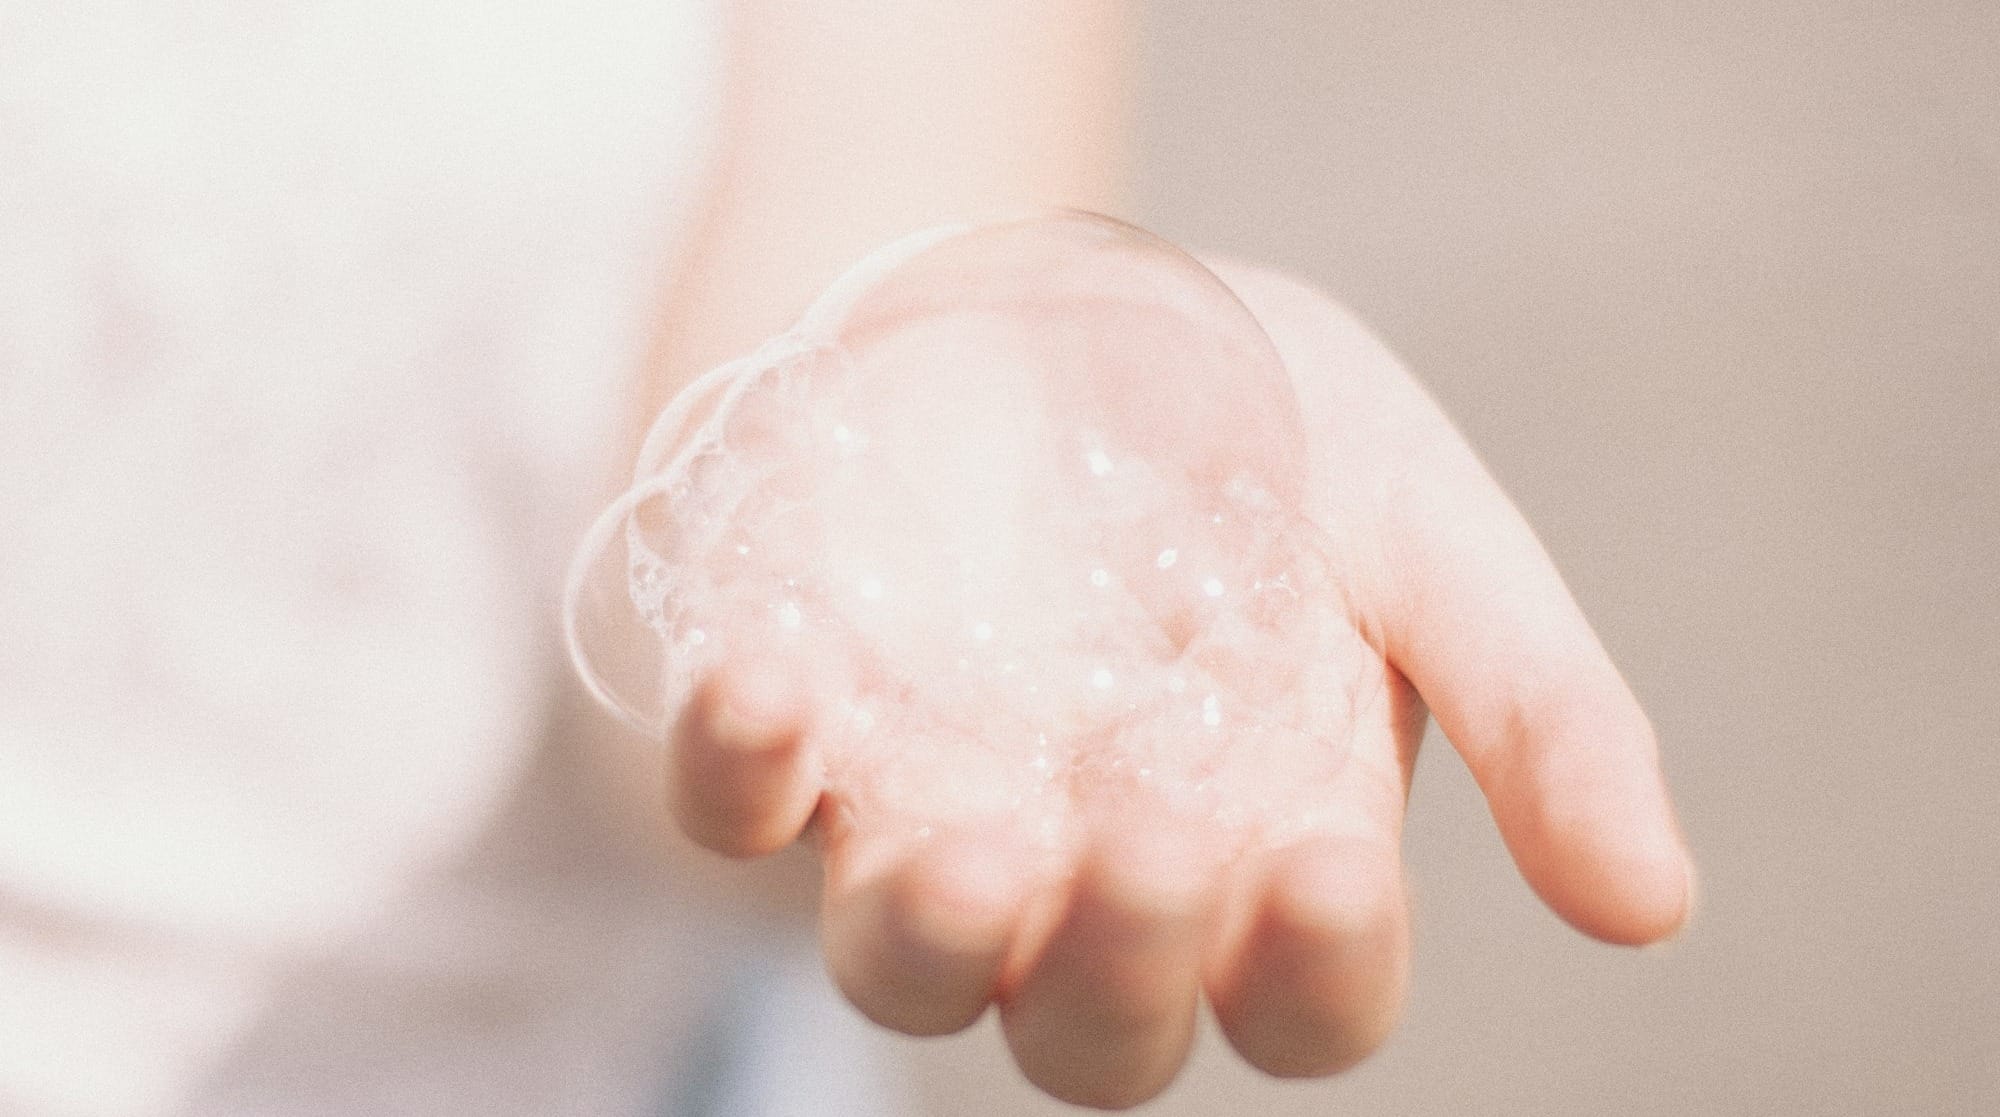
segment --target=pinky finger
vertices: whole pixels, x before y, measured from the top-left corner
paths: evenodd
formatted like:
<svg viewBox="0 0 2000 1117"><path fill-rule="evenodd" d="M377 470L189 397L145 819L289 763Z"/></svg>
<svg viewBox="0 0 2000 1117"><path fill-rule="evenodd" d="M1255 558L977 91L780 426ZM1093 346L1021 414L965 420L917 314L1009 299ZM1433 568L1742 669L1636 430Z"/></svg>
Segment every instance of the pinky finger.
<svg viewBox="0 0 2000 1117"><path fill-rule="evenodd" d="M697 690L672 733L668 778L668 801L674 818L692 840L716 852L733 857L755 857L775 852L796 840L811 817L821 792L817 766L809 745L810 705L799 682L770 666L725 666Z"/></svg>

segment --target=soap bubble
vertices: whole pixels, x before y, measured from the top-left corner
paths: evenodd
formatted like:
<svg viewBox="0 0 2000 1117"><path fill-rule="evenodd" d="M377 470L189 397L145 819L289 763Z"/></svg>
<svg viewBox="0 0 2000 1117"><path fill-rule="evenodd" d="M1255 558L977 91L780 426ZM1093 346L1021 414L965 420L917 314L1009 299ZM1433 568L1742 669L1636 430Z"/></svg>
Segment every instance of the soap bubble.
<svg viewBox="0 0 2000 1117"><path fill-rule="evenodd" d="M1213 273L1161 239L1105 217L1063 212L923 232L880 251L839 279L789 332L693 383L657 419L639 456L631 488L599 518L573 565L565 611L573 659L594 694L639 730L659 738L698 680L731 656L779 660L830 684L838 701L818 726L829 786L844 807L922 818L1011 811L1059 842L1067 807L1082 798L1140 794L1227 822L1281 829L1309 825L1344 754L1354 698L1353 633L1320 530L1300 512L1308 464L1296 397L1280 358L1254 317Z"/></svg>

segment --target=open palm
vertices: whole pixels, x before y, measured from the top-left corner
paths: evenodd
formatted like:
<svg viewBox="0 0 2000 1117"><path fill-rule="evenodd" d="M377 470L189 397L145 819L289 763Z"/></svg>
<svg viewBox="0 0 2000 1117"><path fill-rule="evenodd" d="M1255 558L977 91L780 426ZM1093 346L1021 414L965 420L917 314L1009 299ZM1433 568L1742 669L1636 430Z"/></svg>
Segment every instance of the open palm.
<svg viewBox="0 0 2000 1117"><path fill-rule="evenodd" d="M1391 355L1340 308L1310 289L1254 268L1219 269L1275 341L1300 395L1311 457L1305 511L1324 531L1352 628L1328 650L1330 676L1358 681L1344 762L1316 770L1242 748L1224 762L1247 771L1294 771L1321 810L1277 841L1244 842L1242 830L1131 793L1082 787L1069 801L1079 839L1053 858L1018 816L954 810L943 791L930 803L921 777L895 794L859 794L823 750L829 695L793 663L731 659L700 682L673 730L669 782L676 819L699 843L735 857L771 853L810 832L826 868L822 932L829 967L848 998L879 1024L919 1036L960 1030L997 1002L1010 1047L1027 1077L1059 1099L1111 1108L1139 1103L1163 1089L1184 1061L1204 991L1233 1046L1252 1064L1278 1075L1330 1074L1367 1055L1394 1024L1410 958L1399 832L1427 708L1473 771L1523 875L1552 909L1584 932L1613 943L1649 943L1675 932L1687 914L1691 874L1660 776L1651 728L1527 527L1444 417Z"/></svg>

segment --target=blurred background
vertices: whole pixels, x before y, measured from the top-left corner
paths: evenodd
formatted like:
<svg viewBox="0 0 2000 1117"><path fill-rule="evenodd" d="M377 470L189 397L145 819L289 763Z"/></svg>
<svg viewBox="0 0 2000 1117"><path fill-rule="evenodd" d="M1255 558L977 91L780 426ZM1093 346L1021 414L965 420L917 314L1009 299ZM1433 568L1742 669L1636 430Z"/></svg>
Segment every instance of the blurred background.
<svg viewBox="0 0 2000 1117"><path fill-rule="evenodd" d="M659 260L689 254L697 214L657 211L668 187L684 191L718 135L712 6L663 0L274 4L0 3L0 1113L630 1113L659 1083L730 1098L704 1076L744 1051L828 1113L843 1081L863 1076L779 895L762 899L733 864L662 873L655 754L619 749L590 713L546 708L560 667L552 628L555 573L584 519L620 370L638 367L654 329ZM1440 398L1545 540L1662 732L1666 763L1704 878L1691 929L1646 952L1586 942L1548 914L1519 880L1457 758L1433 740L1420 764L1407 843L1418 911L1414 996L1401 1032L1378 1057L1338 1080L1280 1084L1244 1068L1212 1032L1181 1083L1147 1112L1180 1115L2000 1115L2000 4L1994 0L1153 0L1142 11L1136 201L1127 216L1197 250L1273 264L1318 282L1376 327ZM780 11L770 80L774 160L744 172L748 220L774 257L740 259L735 284L701 271L724 304L787 297L765 271L829 226L809 189L843 163L852 131L926 152L945 141L1003 146L1006 168L1054 168L1023 151L1110 150L1108 120L1070 115L1028 137L939 128L898 86L838 71L885 33L820 0ZM941 1117L1073 1113L1034 1093L990 1023L947 1041L864 1040L920 1064L923 1112ZM981 5L1039 33L1035 46L1090 40L1091 5ZM977 92L1034 108L1035 79L999 67ZM907 68L939 90L966 70L949 54ZM716 892L771 904L757 921L694 901ZM938 183L868 183L889 213ZM974 7L907 0L948 30L970 24ZM790 1024L792 1046L761 1047L756 1024ZM729 319L730 305L687 310L688 322Z"/></svg>
<svg viewBox="0 0 2000 1117"><path fill-rule="evenodd" d="M1705 876L1693 928L1677 944L1636 954L1587 943L1541 909L1513 872L1468 778L1435 733L1419 771L1408 838L1419 916L1414 993L1404 1028L1379 1057L1331 1083L1280 1085L1243 1068L1214 1034L1156 1114L1988 1114L2000 1112L2000 645L2000 6L1981 0L1902 4L1701 1L1646 5L1359 0L1339 5L1161 0L1147 7L1137 219L1176 241L1282 266L1317 281L1367 318L1429 385L1537 527L1661 730L1667 767ZM989 1026L922 1046L931 1111L944 1115L1069 1113L1019 1081Z"/></svg>

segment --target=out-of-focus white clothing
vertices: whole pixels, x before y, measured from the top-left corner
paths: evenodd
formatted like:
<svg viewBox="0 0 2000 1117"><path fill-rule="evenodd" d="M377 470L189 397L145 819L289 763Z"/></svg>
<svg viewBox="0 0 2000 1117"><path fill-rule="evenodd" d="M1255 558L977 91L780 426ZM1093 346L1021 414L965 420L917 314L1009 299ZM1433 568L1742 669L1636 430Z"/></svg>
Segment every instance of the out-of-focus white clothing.
<svg viewBox="0 0 2000 1117"><path fill-rule="evenodd" d="M667 270L693 216L719 112L720 13L691 0L356 0L272 3L0 0L0 1112L109 1115L167 1112L627 1112L672 1095L672 1060L692 1043L727 966L718 923L591 821L592 803L543 752L558 664L552 630L559 569L631 421L622 411Z"/></svg>

